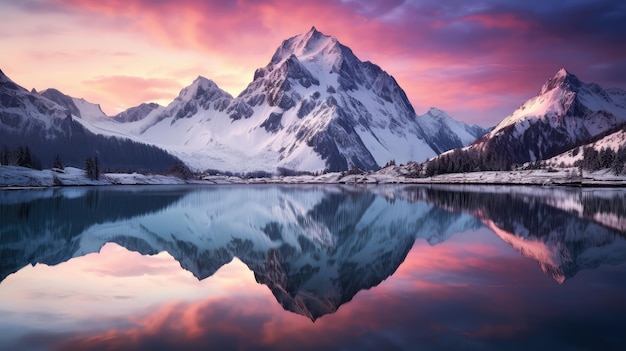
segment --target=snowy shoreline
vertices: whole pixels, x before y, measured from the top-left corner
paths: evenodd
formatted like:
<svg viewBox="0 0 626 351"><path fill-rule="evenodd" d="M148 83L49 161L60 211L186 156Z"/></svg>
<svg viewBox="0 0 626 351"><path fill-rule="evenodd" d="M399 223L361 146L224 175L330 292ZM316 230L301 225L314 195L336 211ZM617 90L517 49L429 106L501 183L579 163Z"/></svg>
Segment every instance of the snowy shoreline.
<svg viewBox="0 0 626 351"><path fill-rule="evenodd" d="M125 173L103 173L98 180L92 180L87 177L84 170L68 167L64 170L37 170L14 166L1 166L0 171L0 189L7 190L11 189L42 188L65 186L135 185L178 185L189 184L204 185L227 184L445 184L555 186L586 187L626 187L626 176L614 176L608 169L591 173L585 172L580 176L575 168L548 169L509 171L493 171L445 174L426 178L412 178L402 174L402 168L392 167L375 172L356 174L329 173L316 176L307 175L297 176L276 176L268 178L246 178L216 175L195 179L184 180L178 177L155 174Z"/></svg>

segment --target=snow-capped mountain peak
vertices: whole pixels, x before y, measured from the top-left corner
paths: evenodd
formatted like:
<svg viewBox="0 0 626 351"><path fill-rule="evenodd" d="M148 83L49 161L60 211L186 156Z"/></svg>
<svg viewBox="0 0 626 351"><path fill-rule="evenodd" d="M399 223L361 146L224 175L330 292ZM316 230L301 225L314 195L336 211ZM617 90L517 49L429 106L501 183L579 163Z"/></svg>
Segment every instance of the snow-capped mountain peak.
<svg viewBox="0 0 626 351"><path fill-rule="evenodd" d="M276 51L271 60L269 65L278 66L292 56L296 57L301 61L310 61L323 56L327 61L331 61L341 55L341 47L337 40L333 37L325 35L320 32L313 26L308 32L295 36L284 41Z"/></svg>
<svg viewBox="0 0 626 351"><path fill-rule="evenodd" d="M559 88L566 90L575 91L584 84L573 74L568 71L564 68L561 68L556 74L543 85L539 93L541 95L545 94L550 91L554 89Z"/></svg>
<svg viewBox="0 0 626 351"><path fill-rule="evenodd" d="M178 96L175 100L166 107L161 119L171 117L175 119L186 118L190 117L202 110L209 110L214 102L213 108L223 110L230 102L233 98L230 94L219 88L215 82L199 75L190 85L182 89Z"/></svg>
<svg viewBox="0 0 626 351"><path fill-rule="evenodd" d="M205 99L226 98L232 99L231 95L219 88L215 82L202 76L198 76L192 83L192 84L182 89L180 93L178 98L185 101L189 101L193 99Z"/></svg>
<svg viewBox="0 0 626 351"><path fill-rule="evenodd" d="M435 119L440 120L452 120L452 117L451 117L446 113L442 110L435 107L431 107L427 112L426 114L431 116Z"/></svg>
<svg viewBox="0 0 626 351"><path fill-rule="evenodd" d="M435 107L431 107L424 115L418 115L417 122L424 133L426 140L429 144L437 153L441 153L451 149L447 146L452 144L461 145L468 145L486 133L487 129L474 125L470 126L463 122L455 120L444 111Z"/></svg>
<svg viewBox="0 0 626 351"><path fill-rule="evenodd" d="M64 94L56 89L50 88L38 93L42 96L68 109L72 115L77 117L81 117L81 112L76 105L71 97Z"/></svg>

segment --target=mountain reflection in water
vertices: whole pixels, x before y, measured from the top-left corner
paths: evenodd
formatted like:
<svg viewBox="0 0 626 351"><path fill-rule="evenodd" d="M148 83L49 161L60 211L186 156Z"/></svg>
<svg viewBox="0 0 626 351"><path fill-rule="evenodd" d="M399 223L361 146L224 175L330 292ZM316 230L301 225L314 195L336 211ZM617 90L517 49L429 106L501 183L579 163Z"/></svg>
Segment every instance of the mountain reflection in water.
<svg viewBox="0 0 626 351"><path fill-rule="evenodd" d="M446 187L392 186L360 188L349 186L218 186L214 187L150 187L70 188L30 191L0 192L0 282L29 264L54 265L98 251L107 243L114 243L129 250L150 256L165 251L199 280L207 279L236 258L252 271L257 282L266 286L284 309L307 317L314 321L324 315L334 313L360 291L377 286L396 271L419 238L436 247L458 233L487 228L520 254L537 262L544 273L561 284L583 270L593 270L603 264L618 265L626 261L626 194L623 190L605 189L551 189L520 187ZM481 332L494 335L507 334L493 325L494 330ZM507 268L512 272L520 268L518 264Z"/></svg>

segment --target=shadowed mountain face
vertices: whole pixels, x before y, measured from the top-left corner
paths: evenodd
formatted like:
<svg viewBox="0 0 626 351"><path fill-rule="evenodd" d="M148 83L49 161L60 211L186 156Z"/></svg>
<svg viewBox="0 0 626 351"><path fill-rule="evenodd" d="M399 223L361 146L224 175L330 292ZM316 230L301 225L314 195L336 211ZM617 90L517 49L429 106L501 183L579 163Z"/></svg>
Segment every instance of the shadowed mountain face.
<svg viewBox="0 0 626 351"><path fill-rule="evenodd" d="M99 250L106 242L113 242L130 250L150 255L165 250L200 280L210 276L236 256L253 271L257 282L267 285L284 309L315 319L325 314L332 313L362 290L375 286L395 272L418 237L433 245L447 240L452 234L486 226L524 255L538 261L546 273L560 282L575 275L580 269L592 269L603 263L620 263L626 261L624 233L624 192L606 192L599 194L590 192L537 189L504 192L496 188L486 188L479 192L461 188L393 187L362 188L344 187L254 186L230 187L174 187L140 188L65 189L0 193L0 280L28 264L43 263L53 265Z"/></svg>

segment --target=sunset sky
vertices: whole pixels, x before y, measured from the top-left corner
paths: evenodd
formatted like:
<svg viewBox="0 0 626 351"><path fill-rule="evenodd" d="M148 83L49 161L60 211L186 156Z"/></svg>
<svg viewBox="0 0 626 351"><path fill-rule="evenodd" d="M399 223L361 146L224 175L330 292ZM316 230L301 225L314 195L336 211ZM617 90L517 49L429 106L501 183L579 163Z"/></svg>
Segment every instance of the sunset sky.
<svg viewBox="0 0 626 351"><path fill-rule="evenodd" d="M367 1L345 0L292 1L288 0L180 0L176 1L158 0L0 0L0 69L18 84L39 90L54 87L69 95L100 103L106 113L112 115L143 102L153 101L166 105L199 74L212 80L235 97L251 82L255 69L266 65L282 40L307 31L313 26L351 48L359 59L372 61L396 78L419 114L433 106L442 109L457 119L485 126L494 125L539 91L541 85L563 66L585 82L595 82L604 87L626 87L626 2L619 0L506 1L426 0L419 1L379 0Z"/></svg>

